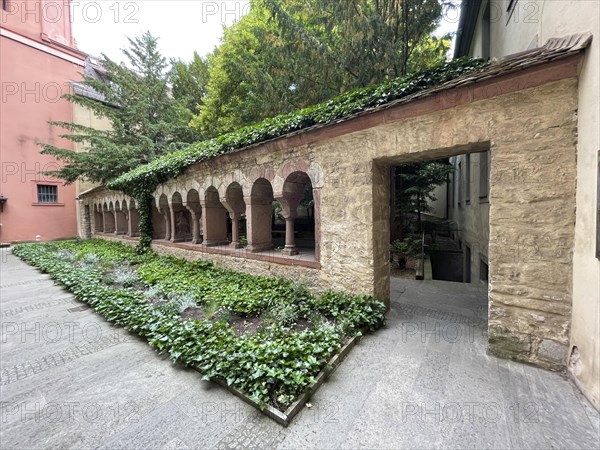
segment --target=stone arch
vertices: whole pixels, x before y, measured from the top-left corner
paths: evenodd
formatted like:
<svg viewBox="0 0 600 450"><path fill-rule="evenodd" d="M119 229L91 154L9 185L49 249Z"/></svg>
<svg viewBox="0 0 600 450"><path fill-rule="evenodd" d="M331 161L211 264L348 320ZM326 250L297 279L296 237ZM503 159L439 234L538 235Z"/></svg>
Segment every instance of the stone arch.
<svg viewBox="0 0 600 450"><path fill-rule="evenodd" d="M170 239L171 232L170 221L170 214L168 198L165 193L157 193L156 202L156 206L153 206L152 211L153 238L158 239Z"/></svg>
<svg viewBox="0 0 600 450"><path fill-rule="evenodd" d="M273 189L270 181L264 178L258 178L253 184L250 192L250 196L246 197L247 211L247 222L248 250L252 252L259 252L273 249L272 239L273 197Z"/></svg>
<svg viewBox="0 0 600 450"><path fill-rule="evenodd" d="M103 223L104 221L103 231L106 233L114 233L115 229L115 217L113 213L113 205L112 201L104 202L103 207Z"/></svg>
<svg viewBox="0 0 600 450"><path fill-rule="evenodd" d="M221 198L221 203L224 205L228 212L231 220L231 242L230 246L234 248L240 248L243 246L240 240L240 234L246 234L246 219L245 221L246 204L244 200L244 195L242 187L237 181L232 181L227 187L224 198Z"/></svg>
<svg viewBox="0 0 600 450"><path fill-rule="evenodd" d="M197 244L201 243L202 239L201 221L202 213L202 208L199 191L191 187L187 192L186 199L184 204L189 212L191 217L192 229L192 243Z"/></svg>
<svg viewBox="0 0 600 450"><path fill-rule="evenodd" d="M251 167L248 171L247 178L248 187L247 191L250 192L253 187L255 182L259 179L262 178L268 181L272 186L274 181L276 172L275 168L270 165L265 166L255 166Z"/></svg>
<svg viewBox="0 0 600 450"><path fill-rule="evenodd" d="M104 231L104 223L102 211L102 207L100 206L99 206L98 202L95 202L94 205L93 211L94 231L95 233L99 233Z"/></svg>
<svg viewBox="0 0 600 450"><path fill-rule="evenodd" d="M288 174L284 181L281 191L275 194L275 199L281 204L281 212L285 220L286 227L285 234L285 245L282 253L292 256L300 253L300 247L310 250L316 251L317 231L316 226L314 204L314 191L312 181L307 173L302 171L293 171Z"/></svg>
<svg viewBox="0 0 600 450"><path fill-rule="evenodd" d="M172 228L171 239L172 242L192 241L192 219L189 210L184 205L183 199L180 192L176 191L171 195L170 211Z"/></svg>
<svg viewBox="0 0 600 450"><path fill-rule="evenodd" d="M220 201L220 197L218 189L212 185L205 190L203 199L201 199L202 209L202 226L204 235L203 246L215 246L227 244L227 210Z"/></svg>
<svg viewBox="0 0 600 450"><path fill-rule="evenodd" d="M114 209L113 209L115 220L115 228L114 233L118 235L124 234L128 234L128 219L125 210L126 203L123 201L120 202L117 198L114 204Z"/></svg>
<svg viewBox="0 0 600 450"><path fill-rule="evenodd" d="M282 192L284 188L284 184L295 174L302 173L308 177L313 187L316 185L315 181L318 181L310 177L315 176L315 171L310 169L310 165L308 161L301 160L297 161L290 161L278 167L272 182L273 188L275 193Z"/></svg>
<svg viewBox="0 0 600 450"><path fill-rule="evenodd" d="M130 198L128 202L125 198L122 203L122 209L126 215L127 221L127 234L132 237L139 236L139 232L140 218L139 211L136 207L134 199Z"/></svg>

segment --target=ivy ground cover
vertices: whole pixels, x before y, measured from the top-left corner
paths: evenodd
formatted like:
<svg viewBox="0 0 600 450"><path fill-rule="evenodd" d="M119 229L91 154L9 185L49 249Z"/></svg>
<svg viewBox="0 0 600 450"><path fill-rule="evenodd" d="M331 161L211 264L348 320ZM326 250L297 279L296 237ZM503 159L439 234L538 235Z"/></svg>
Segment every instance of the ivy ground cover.
<svg viewBox="0 0 600 450"><path fill-rule="evenodd" d="M207 261L192 262L151 253L139 254L130 246L99 240L26 244L14 246L13 253L31 265L48 274L83 302L87 303L108 320L147 339L150 345L160 353L168 353L172 360L199 369L205 379L218 379L243 392L260 405L269 405L283 411L308 389L327 362L351 338L365 332L375 331L385 325L385 305L369 296L353 296L335 291L313 296L303 285L284 280L255 276L219 268Z"/></svg>

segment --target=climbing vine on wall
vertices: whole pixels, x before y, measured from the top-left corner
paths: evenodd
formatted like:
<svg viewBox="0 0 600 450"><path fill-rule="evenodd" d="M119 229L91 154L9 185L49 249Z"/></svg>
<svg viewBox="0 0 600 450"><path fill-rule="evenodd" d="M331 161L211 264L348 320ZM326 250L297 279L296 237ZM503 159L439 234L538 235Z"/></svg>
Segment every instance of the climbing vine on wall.
<svg viewBox="0 0 600 450"><path fill-rule="evenodd" d="M138 246L138 251L142 252L149 248L151 243L153 234L152 221L152 204L153 200L152 193L147 191L140 193L137 197L137 201L139 206L140 222L139 232L140 234L140 238Z"/></svg>
<svg viewBox="0 0 600 450"><path fill-rule="evenodd" d="M182 174L189 166L223 154L235 151L247 146L275 138L316 125L324 125L413 94L483 68L490 63L477 59L459 58L408 76L388 80L382 83L351 91L328 101L290 113L280 115L220 136L194 144L182 150L162 156L148 164L141 166L126 173L108 183L107 188L123 191L136 198L140 205L140 248L148 247L152 238L151 205L151 195L158 185Z"/></svg>

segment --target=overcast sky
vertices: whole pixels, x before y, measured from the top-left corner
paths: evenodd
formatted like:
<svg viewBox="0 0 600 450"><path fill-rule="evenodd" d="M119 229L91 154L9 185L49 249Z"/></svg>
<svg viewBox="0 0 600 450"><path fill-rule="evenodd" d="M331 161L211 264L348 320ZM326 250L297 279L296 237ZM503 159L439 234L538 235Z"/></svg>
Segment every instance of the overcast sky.
<svg viewBox="0 0 600 450"><path fill-rule="evenodd" d="M224 1L196 0L94 0L72 0L72 9L73 31L79 49L93 55L107 54L110 58L121 62L123 58L120 49L127 46L126 36L132 37L149 30L154 36L159 38L159 47L163 56L191 60L194 50L201 55L209 54L219 43L223 25L229 25L247 13L249 6L249 0L228 0ZM438 32L456 31L457 23L457 12L448 12Z"/></svg>

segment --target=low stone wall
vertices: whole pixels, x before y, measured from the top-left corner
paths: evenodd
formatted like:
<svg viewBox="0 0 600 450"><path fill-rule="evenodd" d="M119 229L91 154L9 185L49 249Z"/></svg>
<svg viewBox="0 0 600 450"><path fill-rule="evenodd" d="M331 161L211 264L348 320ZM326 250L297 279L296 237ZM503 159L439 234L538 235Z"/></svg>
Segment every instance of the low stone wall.
<svg viewBox="0 0 600 450"><path fill-rule="evenodd" d="M283 264L274 262L251 259L229 255L222 255L214 253L203 252L200 247L196 251L171 245L165 245L155 241L152 245L152 249L158 254L172 256L192 261L201 260L208 260L220 267L259 276L283 278L304 283L310 291L317 293L326 291L332 287L327 282L321 278L320 270L298 264ZM94 237L133 246L137 245L137 239L105 235L95 235Z"/></svg>

